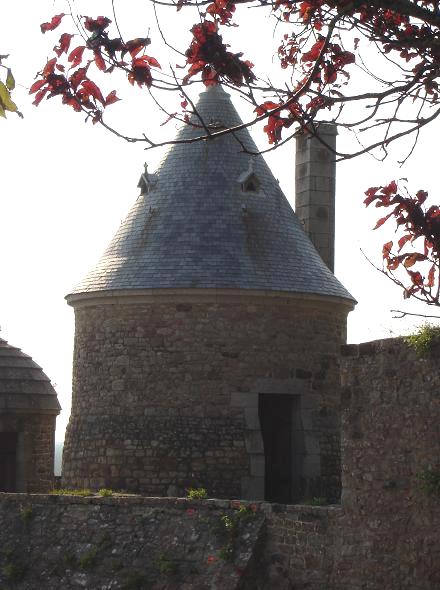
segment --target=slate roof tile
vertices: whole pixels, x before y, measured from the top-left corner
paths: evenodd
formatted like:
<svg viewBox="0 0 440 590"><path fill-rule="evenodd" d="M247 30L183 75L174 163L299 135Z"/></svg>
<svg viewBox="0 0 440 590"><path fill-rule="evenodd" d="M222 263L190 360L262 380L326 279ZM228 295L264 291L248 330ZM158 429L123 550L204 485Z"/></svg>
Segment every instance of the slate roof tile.
<svg viewBox="0 0 440 590"><path fill-rule="evenodd" d="M98 263L69 294L76 295L98 292L102 295L115 290L177 288L204 288L268 290L341 297L354 302L353 298L335 277L322 260L306 234L262 156L252 156L244 152L231 133L215 139L171 146L156 173L154 185L147 194L140 195ZM205 121L220 121L225 125L239 125L241 121L227 93L220 87L211 87L200 95L197 109ZM261 184L257 193L243 192L239 179L249 169L251 158L254 173ZM246 128L236 133L240 140L252 152L258 151ZM200 134L200 130L185 125L176 139L190 139Z"/></svg>

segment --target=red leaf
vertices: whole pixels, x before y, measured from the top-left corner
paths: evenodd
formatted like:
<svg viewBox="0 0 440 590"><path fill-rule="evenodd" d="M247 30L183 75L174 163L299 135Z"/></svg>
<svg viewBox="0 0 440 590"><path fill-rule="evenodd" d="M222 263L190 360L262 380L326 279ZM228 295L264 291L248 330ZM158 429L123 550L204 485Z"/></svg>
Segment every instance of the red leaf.
<svg viewBox="0 0 440 590"><path fill-rule="evenodd" d="M70 53L68 57L68 61L72 63L71 68L74 68L78 66L82 61L84 50L87 48L84 46L78 46Z"/></svg>
<svg viewBox="0 0 440 590"><path fill-rule="evenodd" d="M389 195L394 194L397 192L397 184L394 180L392 181L391 181L389 185L386 186L381 188L382 195L383 194L387 196L391 196Z"/></svg>
<svg viewBox="0 0 440 590"><path fill-rule="evenodd" d="M430 248L431 250L433 246L433 245L426 237L424 240L424 252L425 256L428 256Z"/></svg>
<svg viewBox="0 0 440 590"><path fill-rule="evenodd" d="M412 240L413 236L411 235L406 235L399 239L398 244L399 247L398 250L400 252L405 244L409 241Z"/></svg>
<svg viewBox="0 0 440 590"><path fill-rule="evenodd" d="M397 269L400 264L400 262L399 257L393 257L395 258L391 258L387 259L387 266L388 270L393 270Z"/></svg>
<svg viewBox="0 0 440 590"><path fill-rule="evenodd" d="M368 197L364 200L364 204L368 207L370 203L376 199L377 198L377 194L376 194L380 187L370 187L364 194Z"/></svg>
<svg viewBox="0 0 440 590"><path fill-rule="evenodd" d="M70 84L75 91L76 91L78 87L81 83L82 81L87 79L87 67L82 67L84 68L80 68L70 76L69 81Z"/></svg>
<svg viewBox="0 0 440 590"><path fill-rule="evenodd" d="M47 62L43 70L42 75L43 77L47 77L48 76L54 72L55 66L57 61L55 57Z"/></svg>
<svg viewBox="0 0 440 590"><path fill-rule="evenodd" d="M426 257L423 255L418 253L414 253L406 257L403 264L407 269L413 266L416 262L425 260Z"/></svg>
<svg viewBox="0 0 440 590"><path fill-rule="evenodd" d="M144 56L137 58L136 58L132 60L132 64L133 68L138 67L156 67L161 68L161 67L159 63L154 57L149 57L151 56L144 55Z"/></svg>
<svg viewBox="0 0 440 590"><path fill-rule="evenodd" d="M47 22L40 25L41 31L43 34L47 31L49 31L53 30L58 27L61 22L62 19L65 15L65 13L60 13L62 14L56 15L52 18L50 22Z"/></svg>
<svg viewBox="0 0 440 590"><path fill-rule="evenodd" d="M280 105L279 103L275 103L271 101L267 101L262 104L258 106L255 110L258 116L265 114L268 110L272 110L279 107Z"/></svg>
<svg viewBox="0 0 440 590"><path fill-rule="evenodd" d="M374 230L377 229L385 223L393 214L393 212L391 212L391 213L384 217L379 219L376 224L374 228L373 228Z"/></svg>
<svg viewBox="0 0 440 590"><path fill-rule="evenodd" d="M62 100L63 104L66 104L73 107L73 109L77 112L81 112L81 106L77 99L68 95L64 95Z"/></svg>
<svg viewBox="0 0 440 590"><path fill-rule="evenodd" d="M159 63L154 57L150 57L149 60L149 62L150 66L154 67L161 68L160 64Z"/></svg>
<svg viewBox="0 0 440 590"><path fill-rule="evenodd" d="M419 204L422 204L427 199L428 195L428 193L427 192L423 190L419 190L416 194L416 197Z"/></svg>
<svg viewBox="0 0 440 590"><path fill-rule="evenodd" d="M61 53L67 53L68 50L70 46L71 40L73 37L73 35L68 33L63 33L60 38L59 41L59 45L54 47L53 49L56 55L59 57L63 54Z"/></svg>
<svg viewBox="0 0 440 590"><path fill-rule="evenodd" d="M422 276L419 271L415 272L407 270L408 274L409 274L414 285L421 285L423 284L423 280Z"/></svg>
<svg viewBox="0 0 440 590"><path fill-rule="evenodd" d="M29 94L33 94L35 93L43 87L47 82L45 79L41 79L43 80L38 80L32 84L32 85L29 91Z"/></svg>
<svg viewBox="0 0 440 590"><path fill-rule="evenodd" d="M33 102L34 106L38 106L48 91L48 89L45 89L38 91Z"/></svg>
<svg viewBox="0 0 440 590"><path fill-rule="evenodd" d="M384 259L388 259L391 252L391 250L393 246L393 241L389 241L383 245L382 253Z"/></svg>
<svg viewBox="0 0 440 590"><path fill-rule="evenodd" d="M208 66L203 69L202 74L202 80L204 84L206 87L213 86L217 85L218 81L218 75L215 70L214 70L209 66Z"/></svg>
<svg viewBox="0 0 440 590"><path fill-rule="evenodd" d="M262 130L268 135L269 143L272 144L276 144L281 139L282 127L284 126L285 120L277 115L269 115L267 123Z"/></svg>
<svg viewBox="0 0 440 590"><path fill-rule="evenodd" d="M106 65L101 53L99 50L95 50L94 53L94 60L96 65L99 70L104 71L106 70Z"/></svg>
<svg viewBox="0 0 440 590"><path fill-rule="evenodd" d="M301 61L306 62L312 62L318 59L318 58L323 47L325 43L325 39L321 39L316 42L308 52L303 53L301 60Z"/></svg>
<svg viewBox="0 0 440 590"><path fill-rule="evenodd" d="M112 90L107 96L104 102L104 106L108 106L112 104L113 104L121 99L116 96L116 90Z"/></svg>
<svg viewBox="0 0 440 590"><path fill-rule="evenodd" d="M84 26L88 31L93 32L97 31L102 32L112 21L106 17L102 16L98 16L95 20L90 17L85 17Z"/></svg>
<svg viewBox="0 0 440 590"><path fill-rule="evenodd" d="M426 217L428 220L432 220L435 219L440 216L440 208L437 206L434 205L430 207L426 213Z"/></svg>
<svg viewBox="0 0 440 590"><path fill-rule="evenodd" d="M141 66L137 67L133 67L132 71L128 73L128 79L132 86L136 82L140 88L143 85L147 85L145 86L150 87L152 83L152 77L150 68L146 63Z"/></svg>
<svg viewBox="0 0 440 590"><path fill-rule="evenodd" d="M125 48L130 54L133 59L137 54L144 48L152 42L149 38L136 38L125 43Z"/></svg>
<svg viewBox="0 0 440 590"><path fill-rule="evenodd" d="M185 100L181 102L181 107L184 109L186 109L187 105L188 107L188 102L185 98Z"/></svg>
<svg viewBox="0 0 440 590"><path fill-rule="evenodd" d="M102 93L98 86L91 80L86 80L82 82L82 87L80 90L81 96L89 95L99 101L104 105L105 103Z"/></svg>
<svg viewBox="0 0 440 590"><path fill-rule="evenodd" d="M435 282L435 272L436 268L435 264L433 264L429 272L428 277L428 281L427 286L432 287L434 286Z"/></svg>

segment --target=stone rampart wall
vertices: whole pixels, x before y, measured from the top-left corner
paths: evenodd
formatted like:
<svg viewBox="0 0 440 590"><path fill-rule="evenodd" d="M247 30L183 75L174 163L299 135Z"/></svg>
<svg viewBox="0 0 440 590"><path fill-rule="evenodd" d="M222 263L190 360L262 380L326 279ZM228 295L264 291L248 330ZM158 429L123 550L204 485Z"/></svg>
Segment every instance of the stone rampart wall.
<svg viewBox="0 0 440 590"><path fill-rule="evenodd" d="M343 587L352 590L364 588L385 589L432 590L440 587L440 496L430 495L421 490L420 474L435 473L440 479L440 347L435 347L421 357L401 338L396 338L343 347L342 380L342 503L344 510L340 540L341 549L335 570L338 576L352 581Z"/></svg>
<svg viewBox="0 0 440 590"><path fill-rule="evenodd" d="M89 590L206 590L214 588L218 590L231 590L237 588L252 569L250 565L262 531L264 513L232 505L229 501L213 500L191 502L184 499L129 497L99 497L87 498L68 496L9 494L0 494L0 588L10 590L77 590L81 588Z"/></svg>

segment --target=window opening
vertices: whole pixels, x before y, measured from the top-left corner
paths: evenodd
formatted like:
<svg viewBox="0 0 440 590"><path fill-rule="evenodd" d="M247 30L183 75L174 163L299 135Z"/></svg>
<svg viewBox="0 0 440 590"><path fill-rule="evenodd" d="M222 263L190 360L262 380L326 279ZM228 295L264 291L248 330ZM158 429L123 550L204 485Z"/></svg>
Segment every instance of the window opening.
<svg viewBox="0 0 440 590"><path fill-rule="evenodd" d="M13 432L4 432L0 434L0 492L16 492L16 460L17 450L18 434Z"/></svg>

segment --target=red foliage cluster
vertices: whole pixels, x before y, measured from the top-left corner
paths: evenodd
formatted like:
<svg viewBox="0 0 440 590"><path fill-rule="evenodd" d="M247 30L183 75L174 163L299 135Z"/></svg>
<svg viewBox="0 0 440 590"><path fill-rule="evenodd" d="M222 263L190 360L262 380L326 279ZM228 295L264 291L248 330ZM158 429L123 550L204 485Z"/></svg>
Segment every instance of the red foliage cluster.
<svg viewBox="0 0 440 590"><path fill-rule="evenodd" d="M327 42L325 37L320 35L313 45L306 51L301 51L295 36L290 38L286 35L278 51L283 68L290 66L294 67L298 65L298 58L303 70L304 77L292 92L288 93L285 101L276 104L267 101L256 108L257 115L268 114L268 121L264 129L268 137L270 145L276 143L282 139L282 130L289 127L295 122L302 122L308 117L314 116L318 110L332 106L333 102L331 98L322 94L327 87L336 83L340 74L349 79L349 75L344 68L348 65L355 62L355 55L351 52L342 50L339 44ZM308 92L311 88L314 93L312 98ZM270 111L276 109L274 113Z"/></svg>
<svg viewBox="0 0 440 590"><path fill-rule="evenodd" d="M384 272L395 282L404 287L404 298L415 296L432 304L439 305L440 275L440 266L439 262L440 252L440 207L433 205L426 209L424 205L429 193L420 189L415 196L407 195L403 196L396 182L392 181L389 185L378 187L372 187L366 191L366 198L364 202L367 207L374 202L376 207L392 208L391 212L379 219L374 229L380 228L388 219L393 218L397 226L396 232L400 231L403 235L397 240L397 245L393 241L389 241L383 245ZM410 281L408 285L403 284L394 273L398 268L404 269ZM412 246L410 251L402 251L407 246ZM392 251L395 246L397 251Z"/></svg>
<svg viewBox="0 0 440 590"><path fill-rule="evenodd" d="M407 0L393 3L388 0L362 1L340 0L228 0L177 0L171 3L178 11L187 6L197 8L199 20L191 29L192 37L186 52L186 71L182 83L186 84L200 76L206 87L222 81L240 88L255 108L258 120L264 120L264 130L271 145L290 138L285 131L295 123L307 129L324 109L330 109L332 120L359 132L374 128L381 137L378 142L374 140L356 153L362 153L381 145L385 147L406 133L413 133L440 114L438 81L440 77L440 0ZM74 35L64 32L54 50L55 58L49 60L30 90L36 94L34 104L38 105L42 99L61 95L63 103L88 114L94 122L102 120L103 109L118 100L115 89L105 97L96 83L89 78L89 69L92 64L101 72L110 73L116 69L124 71L129 82L140 87L160 86L154 78L152 68L161 68L156 59L144 53L150 39L139 38L124 42L120 36L110 38L108 32L111 21L105 15L95 18L83 17L83 27L90 35L74 48L70 48ZM438 207L423 208L427 193L420 191L413 197L401 195L395 182L367 190L366 206L375 201L377 207L392 207L391 213L380 219L376 227L393 218L402 234L397 244L389 240L383 247L384 272L404 288L407 296L413 295L439 305L440 212ZM247 4L262 9L266 7L281 25L290 27L277 48L281 69L288 72L284 83L276 87L255 78L253 64L243 58L242 53L234 53L222 39L222 27L236 26L237 6ZM369 45L374 45L396 68L396 77L382 81L382 72L373 72L372 80L380 83L371 91L358 95L345 91L350 79L349 69L355 62L361 40L353 35L353 30ZM40 26L43 33L57 29L65 15L61 13ZM393 273L405 270L410 286L404 286ZM362 107L343 110L356 101ZM176 79L175 88L182 92L182 87ZM60 63L62 56L67 58L67 64ZM185 99L181 106L186 110L187 103ZM343 120L348 110L349 120ZM402 250L414 246L414 251Z"/></svg>
<svg viewBox="0 0 440 590"><path fill-rule="evenodd" d="M230 24L231 20L236 9L235 1L227 0L214 0L208 7L206 13L211 15L219 20L220 24Z"/></svg>
<svg viewBox="0 0 440 590"><path fill-rule="evenodd" d="M414 2L405 3L408 13L400 13L387 2L362 3L330 0L310 0L299 2L288 0L276 0L273 10L286 22L302 22L307 29L299 33L295 32L291 35L285 35L278 51L282 69L303 67L304 78L299 84L284 96L284 101L288 106L293 101L301 104L301 122L325 108L332 106L333 100L329 94L342 97L338 89L349 77L346 67L355 62L355 55L334 41L335 37L334 27L339 23L350 22L361 29L366 38L380 46L384 54L392 53L407 62L414 61L412 73L418 86L414 94L416 99L423 90L432 104L438 102L438 78L440 67L440 49L435 39L438 26L432 26L430 22L415 22L420 13L420 20L434 18L440 7L438 1ZM282 128L290 125L291 113L283 119L279 113L276 122L265 127L270 143L282 139ZM310 30L316 31L315 36L311 35ZM435 9L427 12L428 7ZM356 38L355 49L359 42Z"/></svg>
<svg viewBox="0 0 440 590"><path fill-rule="evenodd" d="M161 67L156 59L145 54L139 55L151 41L147 38L138 38L125 42L120 37L110 38L107 31L112 20L100 15L96 19L87 16L83 17L84 27L91 35L80 45L69 51L74 34L63 33L54 49L56 57L48 61L30 89L30 94L36 94L34 103L37 107L44 98L50 98L60 95L63 103L73 107L75 111L87 113L94 123L101 121L103 110L108 106L120 100L116 94L116 90L112 90L105 98L97 84L89 78L88 72L92 63L102 72L111 73L116 67L126 72L128 80L132 85L136 83L140 86L151 86L153 79L150 67ZM41 25L42 33L58 28L65 14L60 14L55 16L48 22ZM67 65L59 62L64 53L67 57ZM130 54L130 60L126 61L126 54Z"/></svg>
<svg viewBox="0 0 440 590"><path fill-rule="evenodd" d="M188 72L184 79L184 84L192 77L201 72L203 82L206 86L217 84L222 78L238 86L242 85L244 81L248 83L254 81L255 77L251 69L253 65L248 61L241 61L242 53L234 54L227 50L227 46L223 43L222 38L218 33L218 27L216 22L206 20L201 23L194 25L191 30L193 37L190 47L186 52ZM223 9L220 9L221 19L225 18ZM209 8L216 6L214 2ZM212 9L211 14L216 13Z"/></svg>

